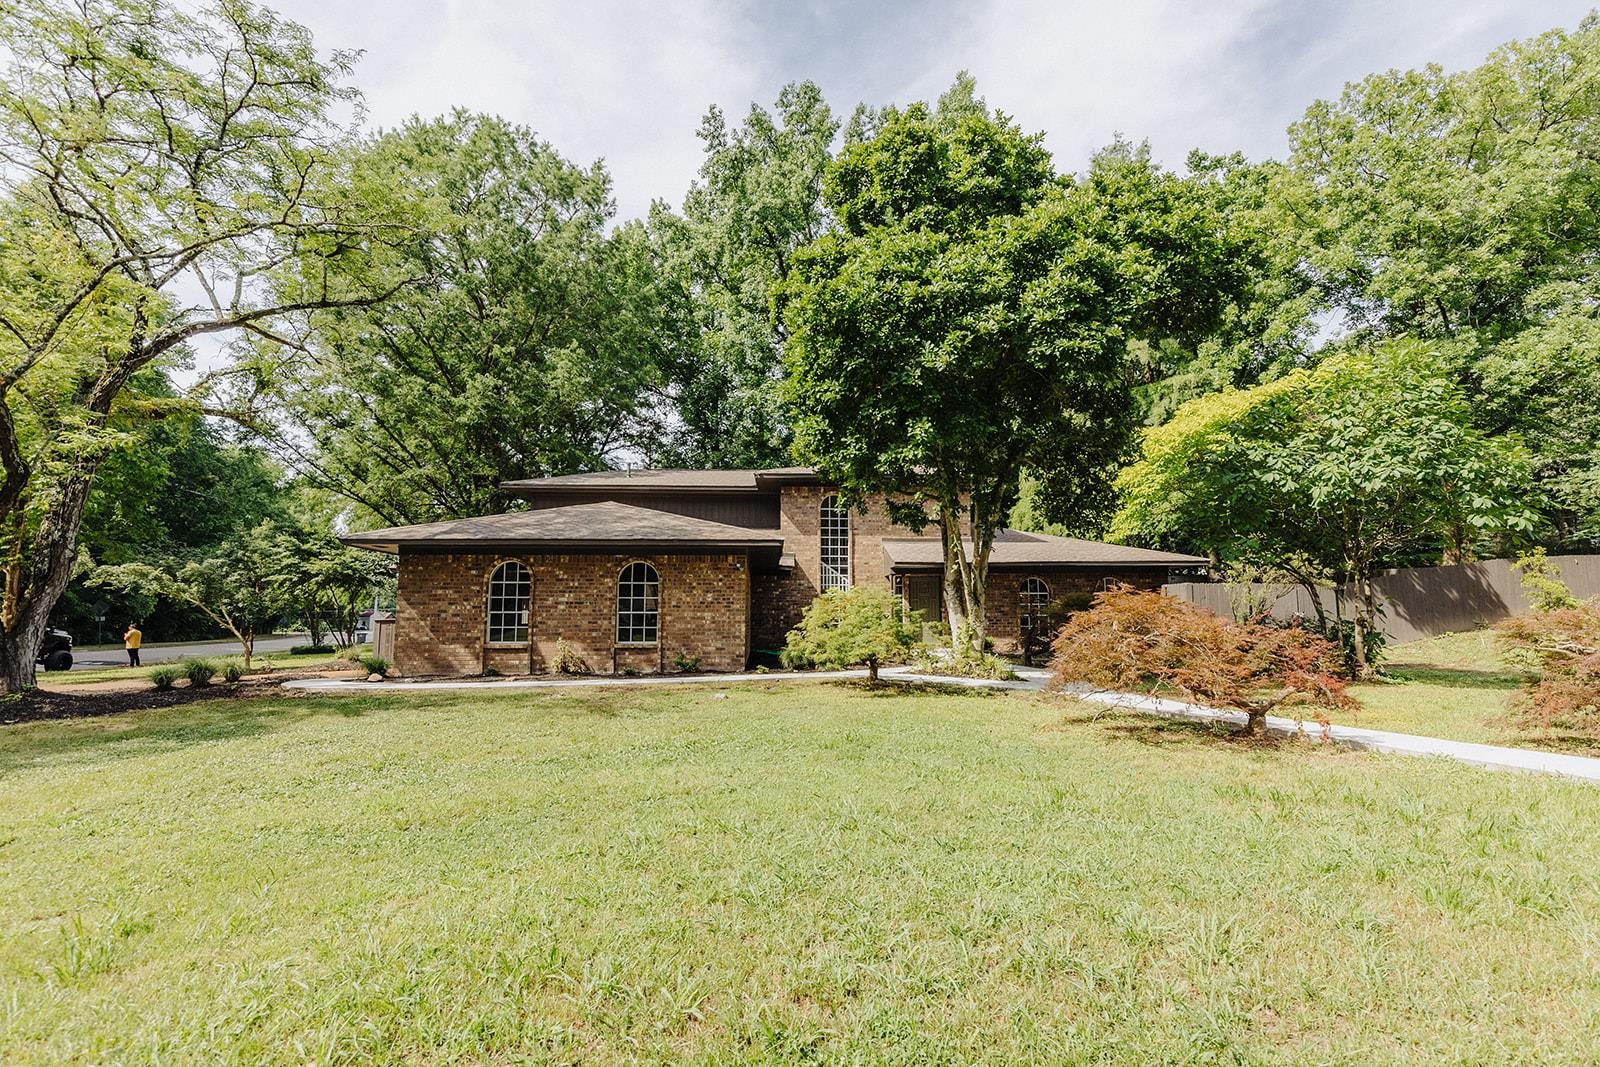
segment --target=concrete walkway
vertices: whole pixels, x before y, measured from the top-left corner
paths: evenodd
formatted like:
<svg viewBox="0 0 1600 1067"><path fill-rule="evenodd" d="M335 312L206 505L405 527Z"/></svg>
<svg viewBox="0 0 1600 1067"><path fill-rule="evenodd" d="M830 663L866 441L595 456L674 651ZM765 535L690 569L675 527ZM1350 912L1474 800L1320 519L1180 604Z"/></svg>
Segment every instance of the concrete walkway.
<svg viewBox="0 0 1600 1067"><path fill-rule="evenodd" d="M1340 725L1327 726L1268 715L1266 727L1274 733L1382 753L1443 758L1494 770L1550 774L1590 782L1600 782L1600 758L1456 741ZM800 682L866 678L865 670L561 679L512 678L490 681L461 680L368 682L338 679L305 679L286 681L284 687L322 692L498 691L525 689L692 685L727 685L745 682ZM1065 687L1064 693L1087 702L1186 720L1244 725L1244 713L1228 712L1176 700L1100 690L1083 685ZM920 674L906 667L883 668L879 673L883 680L1020 691L1042 691L1049 673L1040 668L1017 668L1018 679L1005 681Z"/></svg>
<svg viewBox="0 0 1600 1067"><path fill-rule="evenodd" d="M1268 715L1266 728L1279 735L1296 736L1315 742L1333 743L1381 753L1444 758L1490 769L1550 774L1592 782L1600 782L1600 758L1457 741L1335 724L1323 728L1321 724ZM1092 689L1086 686L1067 687L1064 691L1084 701L1164 716L1204 722L1222 722L1243 726L1247 717L1241 712L1229 712L1170 699Z"/></svg>

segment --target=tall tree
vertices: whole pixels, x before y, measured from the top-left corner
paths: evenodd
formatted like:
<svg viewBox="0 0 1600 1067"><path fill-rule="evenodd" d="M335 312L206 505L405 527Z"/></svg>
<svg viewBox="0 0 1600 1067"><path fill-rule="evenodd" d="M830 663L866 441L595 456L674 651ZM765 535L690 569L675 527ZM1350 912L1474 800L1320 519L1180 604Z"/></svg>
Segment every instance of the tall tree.
<svg viewBox="0 0 1600 1067"><path fill-rule="evenodd" d="M22 0L0 7L0 235L0 574L0 685L10 692L33 685L35 656L50 612L71 575L80 522L97 470L119 434L110 424L134 375L155 363L180 359L193 338L230 331L270 332L275 319L293 310L380 300L388 284L373 288L345 267L386 232L371 222L369 205L385 202L378 189L352 187L332 152L344 134L336 120L356 99L342 84L352 57L320 58L305 29L240 0L214 0L197 11L158 0ZM298 283L267 291L262 279L288 267Z"/></svg>
<svg viewBox="0 0 1600 1067"><path fill-rule="evenodd" d="M379 308L345 308L312 315L292 359L271 358L277 376L264 384L287 431L275 439L293 467L312 482L343 493L385 523L416 523L504 510L512 500L499 486L503 480L592 469L639 438L642 402L674 337L671 300L660 290L641 226L606 233L613 209L609 179L600 165L574 166L529 130L500 119L458 111L442 118L414 120L377 138L361 154L358 170L402 186L430 206L431 225L412 242L391 249L392 271L428 278Z"/></svg>
<svg viewBox="0 0 1600 1067"><path fill-rule="evenodd" d="M1600 18L1590 13L1573 32L1558 30L1500 47L1475 69L1449 73L1437 67L1375 75L1349 86L1337 100L1315 102L1290 130L1291 158L1272 185L1279 230L1324 298L1335 327L1355 337L1415 336L1449 342L1463 351L1462 381L1479 396L1479 422L1492 433L1519 429L1535 452L1540 480L1551 502L1552 538L1563 544L1600 542L1600 454L1573 435L1593 440L1600 428L1591 402L1592 376L1551 373L1567 343L1580 343L1600 289ZM1581 420L1552 435L1551 412Z"/></svg>
<svg viewBox="0 0 1600 1067"><path fill-rule="evenodd" d="M1215 318L1221 286L1206 269L1215 243L1190 222L1184 197L1108 197L1093 174L1083 182L1057 180L1041 142L973 96L968 80L932 108L919 104L873 115L870 138L848 145L826 174L825 201L840 226L798 253L782 295L787 326L788 399L796 427L797 451L856 498L881 494L905 499L891 511L913 527L938 524L945 552L945 605L960 649L981 648L988 563L995 533L1015 501L1023 468L1040 471L1050 510L1080 519L1107 505L1111 472L1126 446L1135 414L1127 364L1127 337L1200 330Z"/></svg>
<svg viewBox="0 0 1600 1067"><path fill-rule="evenodd" d="M1368 351L1343 354L1263 386L1198 398L1183 405L1169 423L1145 434L1143 455L1118 478L1124 502L1112 531L1120 538L1203 548L1222 558L1292 567L1307 585L1317 571L1348 581L1357 601L1351 650L1359 674L1370 673L1369 636L1377 627L1378 604L1371 578L1380 566L1409 562L1448 539L1463 547L1483 539L1532 533L1538 516L1528 502L1529 470L1526 453L1517 440L1487 435L1472 425L1472 404L1456 380L1451 362L1425 343L1397 340Z"/></svg>
<svg viewBox="0 0 1600 1067"><path fill-rule="evenodd" d="M662 465L745 467L787 463L791 433L782 412L780 387L785 326L772 312L773 290L788 276L796 250L821 236L829 221L821 199L823 175L839 125L815 84L805 82L787 85L778 95L774 113L753 104L742 125L731 129L720 108L710 108L698 131L706 152L699 178L686 195L681 217L657 202L649 220L662 260L691 306L696 343L683 346L667 377L670 430L652 458Z"/></svg>

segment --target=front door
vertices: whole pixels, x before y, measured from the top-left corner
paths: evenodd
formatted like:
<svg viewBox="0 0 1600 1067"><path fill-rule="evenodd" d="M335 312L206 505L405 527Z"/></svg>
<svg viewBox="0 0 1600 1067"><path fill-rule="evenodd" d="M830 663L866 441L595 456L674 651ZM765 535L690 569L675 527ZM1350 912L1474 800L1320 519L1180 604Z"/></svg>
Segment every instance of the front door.
<svg viewBox="0 0 1600 1067"><path fill-rule="evenodd" d="M906 604L909 611L920 612L923 622L939 622L943 619L941 580L937 574L915 574L905 576L904 583Z"/></svg>

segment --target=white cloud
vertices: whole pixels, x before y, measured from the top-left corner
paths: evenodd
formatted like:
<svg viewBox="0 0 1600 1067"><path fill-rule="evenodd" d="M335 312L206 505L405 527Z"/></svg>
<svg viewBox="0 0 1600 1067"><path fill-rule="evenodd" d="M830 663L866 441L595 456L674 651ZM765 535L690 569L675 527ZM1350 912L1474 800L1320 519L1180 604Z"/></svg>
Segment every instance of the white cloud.
<svg viewBox="0 0 1600 1067"><path fill-rule="evenodd" d="M700 163L699 118L713 101L739 117L752 101L770 102L785 81L813 77L842 115L859 100L880 104L937 96L960 68L971 69L990 103L1016 115L1026 128L1046 130L1060 166L1077 169L1116 133L1151 141L1159 158L1177 165L1191 147L1269 156L1285 151L1284 129L1312 100L1370 72L1437 61L1451 68L1475 64L1498 42L1577 22L1592 0L1536 0L1511 6L1495 0L1354 0L1338 4L1276 0L998 0L860 4L850 0L746 0L596 0L586 3L504 0L275 0L284 13L312 27L323 46L367 49L355 79L366 92L374 123L393 125L412 113L435 114L457 105L501 114L529 125L578 162L604 157L614 178L622 217L640 215L656 196L678 202Z"/></svg>

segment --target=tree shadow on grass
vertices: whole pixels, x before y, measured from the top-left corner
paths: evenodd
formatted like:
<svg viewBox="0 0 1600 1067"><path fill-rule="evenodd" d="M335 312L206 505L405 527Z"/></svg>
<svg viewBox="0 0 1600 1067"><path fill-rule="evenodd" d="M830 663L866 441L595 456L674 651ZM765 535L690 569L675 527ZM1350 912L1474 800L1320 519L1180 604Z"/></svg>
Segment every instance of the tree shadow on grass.
<svg viewBox="0 0 1600 1067"><path fill-rule="evenodd" d="M1515 690L1520 683L1519 677L1513 673L1459 668L1448 668L1417 664L1394 663L1383 665L1383 677L1399 682L1412 682L1446 687L1503 690Z"/></svg>
<svg viewBox="0 0 1600 1067"><path fill-rule="evenodd" d="M1062 726L1098 726L1108 735L1155 747L1170 748L1200 746L1226 749L1231 751L1252 750L1276 751L1291 739L1270 733L1258 736L1249 735L1241 725L1172 718L1116 709L1068 714L1062 721Z"/></svg>
<svg viewBox="0 0 1600 1067"><path fill-rule="evenodd" d="M24 723L0 729L0 776L29 767L70 765L107 759L143 756L198 745L258 736L321 716L361 718L375 707L366 696L346 699L292 697L274 694L197 701L164 708L129 711L122 714Z"/></svg>

